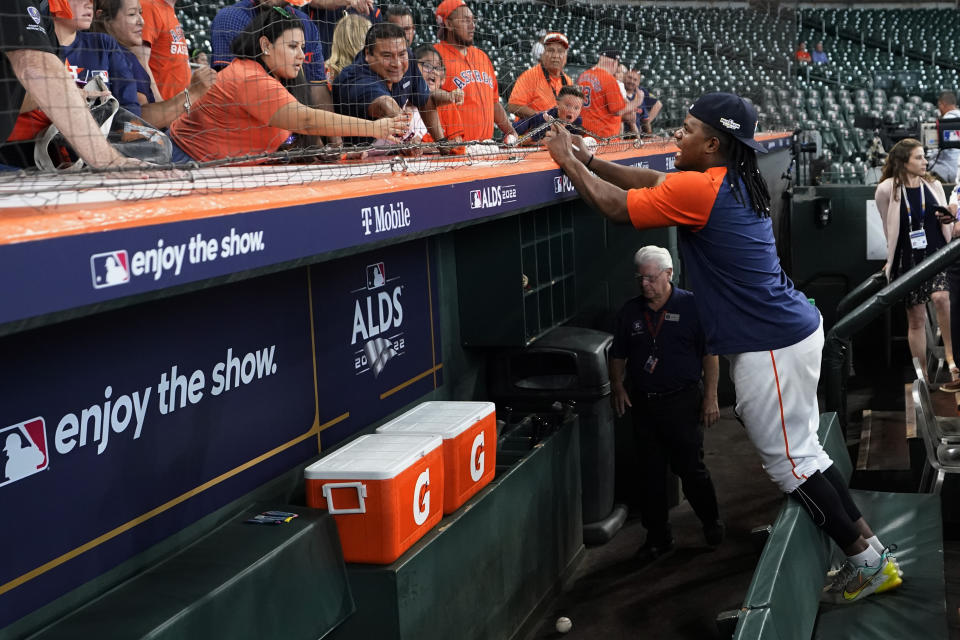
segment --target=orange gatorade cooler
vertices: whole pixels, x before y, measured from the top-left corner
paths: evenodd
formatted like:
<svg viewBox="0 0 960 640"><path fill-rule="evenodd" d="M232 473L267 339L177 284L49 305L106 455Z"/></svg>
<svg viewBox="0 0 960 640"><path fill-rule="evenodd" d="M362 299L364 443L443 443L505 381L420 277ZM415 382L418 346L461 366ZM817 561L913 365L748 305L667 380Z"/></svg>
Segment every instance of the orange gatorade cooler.
<svg viewBox="0 0 960 640"><path fill-rule="evenodd" d="M335 517L345 560L349 562L387 564L392 562L441 520L443 497L444 475L441 437L429 434L409 435L375 434L362 436L306 468L304 472L308 506L325 509Z"/></svg>
<svg viewBox="0 0 960 640"><path fill-rule="evenodd" d="M377 434L428 433L442 436L445 481L443 507L444 514L450 514L491 481L495 473L496 449L496 420L494 403L488 402L433 401L422 403L377 429Z"/></svg>

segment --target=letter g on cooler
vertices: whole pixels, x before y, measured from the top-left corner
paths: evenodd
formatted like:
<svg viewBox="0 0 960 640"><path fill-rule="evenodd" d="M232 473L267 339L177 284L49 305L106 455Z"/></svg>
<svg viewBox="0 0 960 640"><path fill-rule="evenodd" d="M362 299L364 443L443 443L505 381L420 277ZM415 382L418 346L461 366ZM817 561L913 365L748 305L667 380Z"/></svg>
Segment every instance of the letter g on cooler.
<svg viewBox="0 0 960 640"><path fill-rule="evenodd" d="M481 431L475 438L472 444L470 458L470 473L472 481L477 482L483 476L485 464L484 443L484 433Z"/></svg>
<svg viewBox="0 0 960 640"><path fill-rule="evenodd" d="M428 488L430 483L429 476L429 468L421 473L418 478L414 489L413 502L413 509L414 521L418 526L423 524L427 520L430 510L430 492ZM421 490L423 495L421 500Z"/></svg>

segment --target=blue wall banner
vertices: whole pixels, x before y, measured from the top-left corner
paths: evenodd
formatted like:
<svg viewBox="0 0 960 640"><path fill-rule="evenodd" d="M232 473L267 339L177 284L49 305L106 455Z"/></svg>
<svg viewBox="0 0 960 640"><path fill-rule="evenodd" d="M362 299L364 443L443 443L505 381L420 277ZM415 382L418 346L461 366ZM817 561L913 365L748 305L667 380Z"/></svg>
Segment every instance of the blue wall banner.
<svg viewBox="0 0 960 640"><path fill-rule="evenodd" d="M411 237L465 222L536 207L575 197L575 190L559 168L402 191L368 194L358 197L162 224L127 228L0 246L0 272L14 275L0 280L0 324L159 290L377 242ZM673 170L674 152L629 158L619 163L665 171ZM773 149L788 145L789 137L772 139L764 144Z"/></svg>
<svg viewBox="0 0 960 640"><path fill-rule="evenodd" d="M326 449L443 384L436 286L436 265L428 240L417 240L311 267L312 299L315 316L319 419L322 445Z"/></svg>
<svg viewBox="0 0 960 640"><path fill-rule="evenodd" d="M299 269L63 323L0 339L0 444L0 498L6 523L0 534L0 628L49 602L317 454L318 427L307 269Z"/></svg>

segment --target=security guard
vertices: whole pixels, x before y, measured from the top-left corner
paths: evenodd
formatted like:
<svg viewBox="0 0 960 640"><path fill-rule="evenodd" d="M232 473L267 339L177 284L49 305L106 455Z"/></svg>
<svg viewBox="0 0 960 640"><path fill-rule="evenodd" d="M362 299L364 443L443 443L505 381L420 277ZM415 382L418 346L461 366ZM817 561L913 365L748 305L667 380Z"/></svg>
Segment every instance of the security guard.
<svg viewBox="0 0 960 640"><path fill-rule="evenodd" d="M719 367L717 356L705 353L705 339L692 293L671 285L673 268L671 255L665 248L647 245L635 253L636 276L643 294L628 301L620 311L610 359L610 376L613 387L612 403L617 416L623 416L626 407L631 407L640 460L641 520L648 537L638 553L646 559L653 559L671 550L674 544L668 517L667 464L681 480L684 493L702 524L706 543L713 548L721 543L724 534L713 483L703 460L703 426L711 426L718 420L717 387ZM630 389L625 386L625 372Z"/></svg>

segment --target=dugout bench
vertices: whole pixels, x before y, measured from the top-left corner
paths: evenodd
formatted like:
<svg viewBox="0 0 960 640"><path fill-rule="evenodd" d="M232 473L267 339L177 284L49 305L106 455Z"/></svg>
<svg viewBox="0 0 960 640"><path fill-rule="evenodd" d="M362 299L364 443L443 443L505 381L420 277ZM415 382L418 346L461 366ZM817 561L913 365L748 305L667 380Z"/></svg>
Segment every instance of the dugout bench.
<svg viewBox="0 0 960 640"><path fill-rule="evenodd" d="M258 504L242 511L192 544L149 569L124 582L74 612L31 636L30 640L50 640L84 638L113 639L142 638L178 640L186 638L321 638L355 611L334 520L325 513L299 506ZM245 519L270 509L296 512L300 516L282 525L245 525Z"/></svg>
<svg viewBox="0 0 960 640"><path fill-rule="evenodd" d="M333 640L436 640L522 637L538 619L535 614L572 574L583 554L580 484L579 421L573 415L537 444L528 437L507 438L497 451L497 476L492 482L390 565L345 564L335 522L326 512L298 505L256 504L240 512L193 543L29 636L29 640L74 640L78 638L176 640L196 638L329 638ZM292 511L300 516L282 525L245 525L245 519L268 510Z"/></svg>
<svg viewBox="0 0 960 640"><path fill-rule="evenodd" d="M815 525L801 505L792 499L787 499L769 533L742 606L738 611L721 613L717 624L723 628L735 619L734 640L820 640L869 638L898 639L922 636L930 640L947 638L941 511L938 495L851 490L853 498L881 540L899 546L896 555L904 574L904 584L891 592L872 596L852 605L820 605L819 598L827 570L843 561L842 555L829 538ZM825 449L849 483L853 469L836 413L821 414L819 435Z"/></svg>

